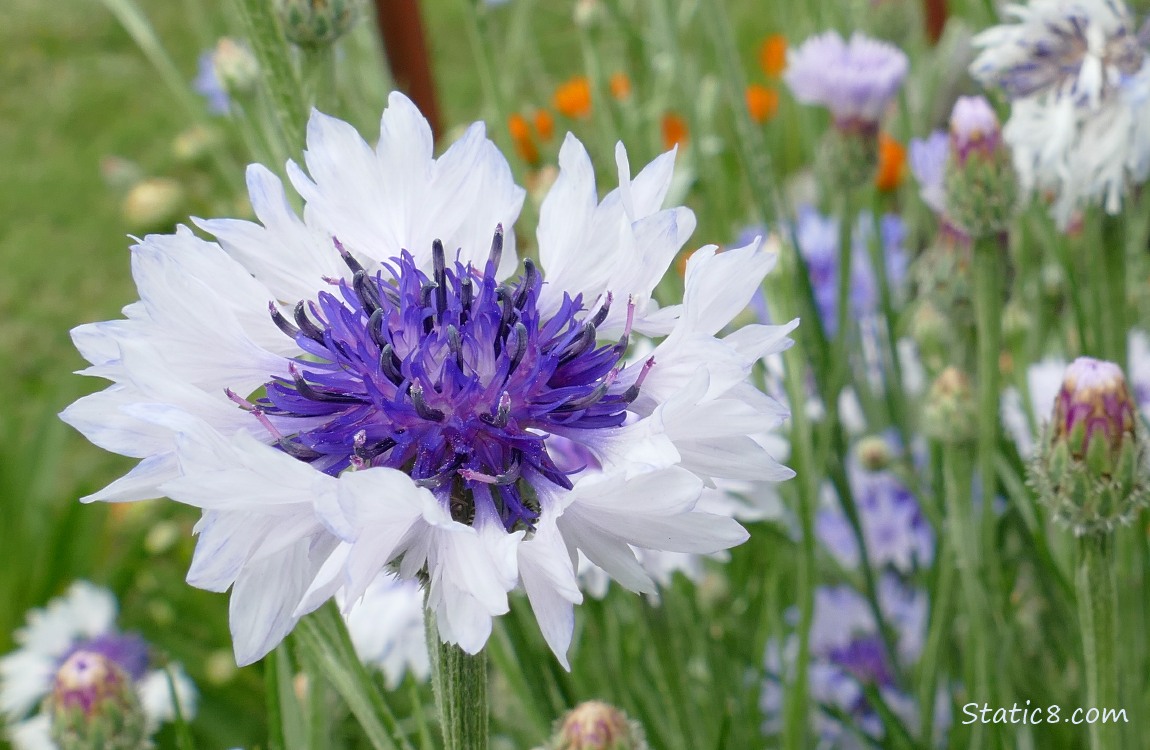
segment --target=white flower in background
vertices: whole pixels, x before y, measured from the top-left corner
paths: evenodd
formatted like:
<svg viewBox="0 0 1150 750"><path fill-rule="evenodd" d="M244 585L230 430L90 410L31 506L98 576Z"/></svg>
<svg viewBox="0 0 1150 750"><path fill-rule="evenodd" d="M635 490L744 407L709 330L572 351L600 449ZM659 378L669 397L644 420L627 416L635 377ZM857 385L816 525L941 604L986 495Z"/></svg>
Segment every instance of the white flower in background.
<svg viewBox="0 0 1150 750"><path fill-rule="evenodd" d="M93 374L114 384L66 409L62 417L103 448L142 459L134 470L88 500L128 500L164 496L205 509L188 582L213 591L232 589L231 622L238 662L251 663L272 649L302 616L338 591L346 609L387 569L407 581L423 575L441 639L474 654L483 647L511 589L524 588L549 644L565 664L573 627L573 605L581 601L572 560L577 550L633 591L655 590L633 548L709 554L744 542L747 533L734 519L697 508L703 488L714 481L781 481L793 475L750 436L769 430L785 418L785 409L747 382L756 360L787 347L794 325L751 325L717 336L746 305L775 260L755 243L723 253L703 247L688 261L683 303L660 309L651 293L695 226L688 208L660 209L671 181L674 152L660 156L633 178L622 145L615 151L620 185L600 202L588 153L572 135L561 148L559 177L540 209L539 264L515 261L511 227L524 200L505 160L477 123L436 160L429 125L406 97L393 93L374 149L344 122L314 112L307 129L306 169L289 162L288 175L307 206L301 219L290 207L280 180L260 165L248 169L249 194L260 223L224 219L197 222L220 243L205 242L183 227L175 235L147 237L133 248L133 272L142 300L125 308L127 319L81 326L73 335Z"/></svg>
<svg viewBox="0 0 1150 750"><path fill-rule="evenodd" d="M1001 88L1012 101L1012 112L1002 134L1013 152L1015 166L1024 189L1052 190L1056 195L1055 215L1062 227L1069 222L1075 210L1087 202L1102 203L1108 213L1118 213L1129 182L1142 183L1150 172L1150 66L1129 7L1116 0L1033 0L1028 5L1006 5L1006 13L1016 21L983 31L973 42L983 50L970 67L972 75L986 86Z"/></svg>
<svg viewBox="0 0 1150 750"><path fill-rule="evenodd" d="M151 662L148 645L138 634L121 632L116 629L116 602L112 592L79 580L71 585L66 594L50 601L46 607L28 612L25 625L15 633L16 650L0 658L0 711L7 725L7 738L16 750L52 750L56 745L51 741L49 716L38 711L45 697L51 692L57 671L71 654L82 651L99 655L115 663L133 682L144 714L146 732L153 735L163 723L173 721L176 714L169 683L169 674L183 715L187 720L195 714L197 694L194 686L178 663L158 668Z"/></svg>
<svg viewBox="0 0 1150 750"><path fill-rule="evenodd" d="M393 690L398 687L406 673L410 673L417 681L425 681L431 672L427 644L422 589L417 581L399 579L389 573L381 573L367 589L359 601L352 603L346 617L348 630L357 654L364 663L381 668L385 676L388 689Z"/></svg>

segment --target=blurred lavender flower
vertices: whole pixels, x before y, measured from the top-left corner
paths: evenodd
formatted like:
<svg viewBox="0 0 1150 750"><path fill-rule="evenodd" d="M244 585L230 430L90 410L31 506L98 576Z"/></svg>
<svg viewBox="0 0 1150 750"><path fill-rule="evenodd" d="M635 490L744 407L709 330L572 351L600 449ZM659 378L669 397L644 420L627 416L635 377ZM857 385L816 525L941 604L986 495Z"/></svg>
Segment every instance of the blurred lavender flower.
<svg viewBox="0 0 1150 750"><path fill-rule="evenodd" d="M993 27L976 36L973 42L983 50L970 67L972 75L985 85L1002 89L1012 101L1012 114L1002 134L1013 150L1014 162L1023 188L1051 190L1056 194L1055 217L1064 228L1077 208L1088 202L1102 202L1109 213L1117 213L1129 181L1143 182L1150 171L1150 67L1128 6L1116 0L1034 0L1026 5L1009 5L1006 12L1017 21Z"/></svg>
<svg viewBox="0 0 1150 750"><path fill-rule="evenodd" d="M857 31L847 42L834 30L807 39L803 44L789 52L785 81L798 101L827 107L831 112L837 127L846 130L873 131L886 108L900 88L908 70L908 59L902 51L892 45L869 38Z"/></svg>
<svg viewBox="0 0 1150 750"><path fill-rule="evenodd" d="M807 265L818 311L828 335L837 335L837 294L839 266L839 232L837 219L823 216L810 206L803 206L799 211L796 235L801 255ZM852 237L852 253L850 295L851 314L858 320L874 316L878 299L877 285L866 244L874 232L873 217L865 212L859 216ZM899 286L905 278L907 265L906 253L902 245L905 233L901 218L893 214L886 214L880 220L879 237L887 267L887 273L893 287Z"/></svg>
<svg viewBox="0 0 1150 750"><path fill-rule="evenodd" d="M878 569L888 565L904 575L918 568L931 565L934 552L934 532L923 516L917 499L897 474L890 470L868 471L852 460L848 466L848 475L859 513L864 538L866 542L870 566ZM835 501L820 511L816 519L816 534L824 547L844 568L857 568L860 563L860 552L849 521Z"/></svg>
<svg viewBox="0 0 1150 750"><path fill-rule="evenodd" d="M230 110L230 98L226 89L217 74L214 60L215 48L203 51L198 58L198 73L193 82L193 87L196 92L203 96L210 112L217 114L228 114Z"/></svg>
<svg viewBox="0 0 1150 750"><path fill-rule="evenodd" d="M885 576L880 585L879 607L897 637L897 664L891 660L871 609L863 596L848 586L824 586L815 590L814 618L810 634L811 662L809 668L809 691L814 705L811 720L821 746L848 749L870 747L873 741L881 741L886 734L882 717L866 693L866 687L873 687L890 710L910 732L918 725L918 707L914 699L899 687L899 668L913 665L921 653L927 621L927 598L924 592L903 586L894 576ZM775 640L768 644L766 659L767 675L760 701L765 717L763 729L767 735L780 731L783 702L783 678L793 672L798 650L798 637L792 634L781 644ZM938 693L934 715L934 729L936 736L951 723L945 690ZM793 609L787 617L797 619Z"/></svg>
<svg viewBox="0 0 1150 750"><path fill-rule="evenodd" d="M116 602L111 592L86 582L73 583L66 594L50 601L47 607L30 611L25 626L15 633L16 650L0 658L0 715L7 723L7 739L16 750L43 750L56 747L50 736L50 720L48 714L35 711L53 688L58 668L72 655L81 651L108 659L132 681L144 714L145 730L150 736L162 723L172 721L176 716L172 698L173 685L183 717L190 718L196 711L196 689L178 664L159 669L152 663L147 643L137 634L121 632L116 627Z"/></svg>
<svg viewBox="0 0 1150 750"><path fill-rule="evenodd" d="M946 194L944 185L946 165L949 154L949 137L945 131L935 130L926 139L911 139L909 146L909 159L911 171L919 185L921 199L937 214L941 214L945 209Z"/></svg>

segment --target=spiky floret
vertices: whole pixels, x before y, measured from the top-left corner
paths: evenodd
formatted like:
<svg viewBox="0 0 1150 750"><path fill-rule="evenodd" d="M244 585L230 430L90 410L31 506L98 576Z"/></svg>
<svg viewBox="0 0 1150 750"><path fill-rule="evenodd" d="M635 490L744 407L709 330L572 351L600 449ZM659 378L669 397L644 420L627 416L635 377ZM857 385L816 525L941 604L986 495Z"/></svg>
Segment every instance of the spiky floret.
<svg viewBox="0 0 1150 750"><path fill-rule="evenodd" d="M549 435L622 426L643 377L631 386L616 383L628 345L630 326L613 344L597 345L596 328L609 314L610 296L591 315L580 297L566 296L557 314L544 319L536 306L543 280L529 259L516 282L502 285L496 279L504 236L499 227L483 271L458 262L448 265L442 243L434 243L432 275L422 272L407 251L372 273L336 242L353 279L334 282L336 289L295 306L291 322L272 304L272 319L307 354L294 359L289 378L276 377L265 385L265 395L252 403L235 396L237 402L256 413L284 451L334 477L350 468L385 467L403 470L445 502L456 520L468 523L474 518L476 502L491 502L507 529L532 528L540 513L534 485L542 481L570 490L569 475L578 469L547 450Z"/></svg>

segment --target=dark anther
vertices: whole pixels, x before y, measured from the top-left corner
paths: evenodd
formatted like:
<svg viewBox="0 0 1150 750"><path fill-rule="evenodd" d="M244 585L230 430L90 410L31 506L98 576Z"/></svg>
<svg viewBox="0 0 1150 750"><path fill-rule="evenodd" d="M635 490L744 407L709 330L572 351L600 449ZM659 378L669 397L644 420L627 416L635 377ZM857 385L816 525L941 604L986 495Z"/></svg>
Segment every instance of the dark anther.
<svg viewBox="0 0 1150 750"><path fill-rule="evenodd" d="M367 275L366 271L361 270L354 273L353 280L353 288L361 302L365 310L369 315L383 306L379 295L378 287L373 283L371 278Z"/></svg>
<svg viewBox="0 0 1150 750"><path fill-rule="evenodd" d="M496 414L494 415L481 415L480 419L486 423L498 427L503 427L507 425L509 420L511 407L511 401L510 394L505 390L500 398Z"/></svg>
<svg viewBox="0 0 1150 750"><path fill-rule="evenodd" d="M470 311L473 298L473 285L470 276L470 268L468 268L468 275L464 276L459 282L461 307L465 313Z"/></svg>
<svg viewBox="0 0 1150 750"><path fill-rule="evenodd" d="M294 364L289 367L297 392L309 400L333 403L345 403L349 404L362 403L362 399L351 395L335 393L317 388L306 382L298 368Z"/></svg>
<svg viewBox="0 0 1150 750"><path fill-rule="evenodd" d="M376 309L370 316L367 325L367 330L371 338L381 349L389 343L383 333L383 309Z"/></svg>
<svg viewBox="0 0 1150 750"><path fill-rule="evenodd" d="M353 273L365 270L363 266L346 250L338 238L333 237L333 242L344 261L353 272Z"/></svg>
<svg viewBox="0 0 1150 750"><path fill-rule="evenodd" d="M412 385L409 392L412 400L413 405L418 415L423 418L432 421L441 421L445 415L443 411L432 408L427 404L423 397L423 388L417 383Z"/></svg>
<svg viewBox="0 0 1150 750"><path fill-rule="evenodd" d="M457 363L461 369L463 364L462 349L462 340L458 329L453 325L448 325L446 333L449 350L454 354Z"/></svg>
<svg viewBox="0 0 1150 750"><path fill-rule="evenodd" d="M433 280L422 284L420 295L420 305L425 308L429 306L433 291L439 286Z"/></svg>
<svg viewBox="0 0 1150 750"><path fill-rule="evenodd" d="M521 362L526 352L528 344L528 333L525 325L521 322L517 322L515 328L516 348L512 355L508 372L509 375L514 372Z"/></svg>
<svg viewBox="0 0 1150 750"><path fill-rule="evenodd" d="M299 443L294 441L290 438L285 437L277 441L277 445L281 450L294 458L307 462L310 462L322 457L323 454Z"/></svg>
<svg viewBox="0 0 1150 750"><path fill-rule="evenodd" d="M504 237L504 231L503 226L500 222L496 227L489 254L489 262L492 273L497 272L500 262L503 249Z"/></svg>
<svg viewBox="0 0 1150 750"><path fill-rule="evenodd" d="M654 357L650 357L645 362L634 384L624 392L623 398L626 403L630 403L638 397L641 387L649 372L655 363Z"/></svg>
<svg viewBox="0 0 1150 750"><path fill-rule="evenodd" d="M368 444L366 441L366 433L362 430L356 434L353 446L353 450L354 454L362 459L366 462L369 462L381 454L385 453L396 445L396 441L391 438L387 438Z"/></svg>
<svg viewBox="0 0 1150 750"><path fill-rule="evenodd" d="M269 301L268 308L272 319L274 323L284 334L293 339L300 333L300 329L291 324L280 312L277 305L274 301Z"/></svg>
<svg viewBox="0 0 1150 750"><path fill-rule="evenodd" d="M596 340L596 330L594 326L590 324L586 324L578 338L564 350L559 359L559 367L571 361L580 356L592 347Z"/></svg>
<svg viewBox="0 0 1150 750"><path fill-rule="evenodd" d="M437 312L442 315L447 307L447 291L445 267L445 254L442 242L436 238L432 244L433 258L433 277L436 284L436 290L435 295Z"/></svg>
<svg viewBox="0 0 1150 750"><path fill-rule="evenodd" d="M323 330L313 323L307 315L304 301L300 301L294 308L293 317L301 332L307 337L320 344L325 344Z"/></svg>
<svg viewBox="0 0 1150 750"><path fill-rule="evenodd" d="M591 392L579 398L570 400L564 403L554 411L560 412L577 411L593 405L602 399L606 394L609 384L606 382L600 382Z"/></svg>
<svg viewBox="0 0 1150 750"><path fill-rule="evenodd" d="M609 291L603 304L590 321L591 325L597 328L603 323L608 315L611 304L613 300L613 296Z"/></svg>
<svg viewBox="0 0 1150 750"><path fill-rule="evenodd" d="M380 369L384 376L395 385L398 385L405 379L399 367L400 363L394 353L394 349L390 343L386 343L381 350L380 359Z"/></svg>
<svg viewBox="0 0 1150 750"><path fill-rule="evenodd" d="M524 275L515 298L514 307L521 310L526 303L527 298L533 286L537 271L533 261L529 258L525 258L523 262L524 266Z"/></svg>

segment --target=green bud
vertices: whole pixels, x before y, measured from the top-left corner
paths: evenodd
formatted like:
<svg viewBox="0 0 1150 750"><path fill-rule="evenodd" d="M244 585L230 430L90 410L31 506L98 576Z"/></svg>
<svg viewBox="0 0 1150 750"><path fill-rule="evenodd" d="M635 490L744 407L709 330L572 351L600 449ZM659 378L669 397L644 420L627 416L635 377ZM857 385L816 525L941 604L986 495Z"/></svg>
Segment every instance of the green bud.
<svg viewBox="0 0 1150 750"><path fill-rule="evenodd" d="M641 727L627 717L625 713L611 705L600 701L588 701L578 705L564 716L557 725L554 735L547 746L547 750L647 750L647 745Z"/></svg>
<svg viewBox="0 0 1150 750"><path fill-rule="evenodd" d="M951 154L945 181L947 199L946 214L950 220L972 238L992 236L1006 231L1015 209L1017 189L1017 181L1009 155L1003 145L999 123L993 110L983 97L958 97L951 118Z"/></svg>
<svg viewBox="0 0 1150 750"><path fill-rule="evenodd" d="M886 439L880 436L874 435L861 438L855 446L856 455L862 467L869 471L880 471L888 467L893 460L894 455L890 445Z"/></svg>
<svg viewBox="0 0 1150 750"><path fill-rule="evenodd" d="M277 8L285 36L290 41L300 47L323 47L331 44L346 33L354 24L359 14L357 0L277 0Z"/></svg>
<svg viewBox="0 0 1150 750"><path fill-rule="evenodd" d="M867 184L873 179L878 162L878 131L871 126L852 125L848 127L837 126L828 130L822 140L816 161L815 170L822 184L837 190L850 190Z"/></svg>
<svg viewBox="0 0 1150 750"><path fill-rule="evenodd" d="M1108 532L1121 523L1128 523L1150 497L1145 471L1146 446L1133 401L1121 369L1117 364L1080 356L1068 367L1039 456L1031 467L1031 479L1041 498L1054 511L1056 519L1070 526L1076 535Z"/></svg>
<svg viewBox="0 0 1150 750"><path fill-rule="evenodd" d="M57 672L52 692L44 704L50 718L52 739L60 750L142 750L147 744L144 715L131 679L115 662L97 652L77 651L68 658Z"/></svg>
<svg viewBox="0 0 1150 750"><path fill-rule="evenodd" d="M952 366L942 371L935 380L929 391L922 411L924 432L931 438L943 443L952 444L966 443L974 439L977 426L973 393L969 379L962 371Z"/></svg>

